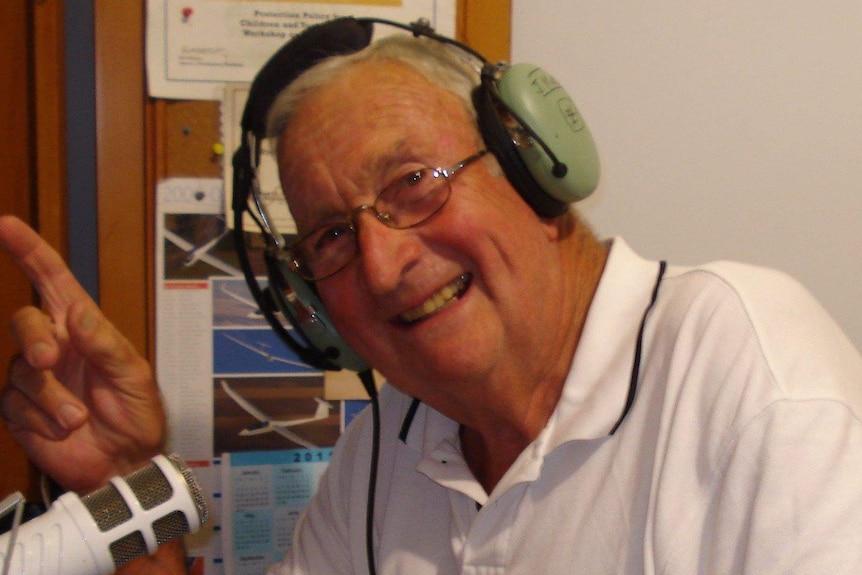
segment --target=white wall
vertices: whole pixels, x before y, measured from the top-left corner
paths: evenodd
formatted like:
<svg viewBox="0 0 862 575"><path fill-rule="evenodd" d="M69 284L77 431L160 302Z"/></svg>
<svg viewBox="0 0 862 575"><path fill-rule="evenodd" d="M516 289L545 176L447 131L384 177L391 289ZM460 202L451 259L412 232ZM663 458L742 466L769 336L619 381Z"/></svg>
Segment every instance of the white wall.
<svg viewBox="0 0 862 575"><path fill-rule="evenodd" d="M619 0L611 3L579 0L513 0L513 60L535 63L553 74L572 94L597 140L604 168L599 191L579 206L601 235L623 235L640 254L677 263L694 263L717 259L733 259L771 266L793 274L813 292L862 350L862 2L858 0L811 0L763 1Z"/></svg>

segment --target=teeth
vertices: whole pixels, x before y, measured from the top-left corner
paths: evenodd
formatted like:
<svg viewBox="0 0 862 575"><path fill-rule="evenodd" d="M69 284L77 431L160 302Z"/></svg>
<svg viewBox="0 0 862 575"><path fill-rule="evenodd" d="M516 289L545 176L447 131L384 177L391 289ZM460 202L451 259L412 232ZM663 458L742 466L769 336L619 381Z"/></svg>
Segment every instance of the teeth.
<svg viewBox="0 0 862 575"><path fill-rule="evenodd" d="M424 318L439 312L458 299L469 283L469 275L466 274L461 276L434 294L419 306L404 313L400 316L401 320L407 323L414 323Z"/></svg>

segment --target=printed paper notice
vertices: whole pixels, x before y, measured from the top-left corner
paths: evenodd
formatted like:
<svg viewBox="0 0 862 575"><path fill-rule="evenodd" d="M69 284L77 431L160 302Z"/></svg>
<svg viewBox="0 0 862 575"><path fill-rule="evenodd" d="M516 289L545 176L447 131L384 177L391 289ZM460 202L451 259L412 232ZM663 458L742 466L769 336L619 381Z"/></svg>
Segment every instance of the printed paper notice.
<svg viewBox="0 0 862 575"><path fill-rule="evenodd" d="M149 93L152 97L186 99L216 100L221 98L223 85L232 82L248 83L273 53L292 37L309 26L343 16L376 17L407 23L421 17L427 18L439 33L449 36L454 35L455 15L455 0L356 0L337 3L280 1L258 2L243 0L147 0L147 72Z"/></svg>

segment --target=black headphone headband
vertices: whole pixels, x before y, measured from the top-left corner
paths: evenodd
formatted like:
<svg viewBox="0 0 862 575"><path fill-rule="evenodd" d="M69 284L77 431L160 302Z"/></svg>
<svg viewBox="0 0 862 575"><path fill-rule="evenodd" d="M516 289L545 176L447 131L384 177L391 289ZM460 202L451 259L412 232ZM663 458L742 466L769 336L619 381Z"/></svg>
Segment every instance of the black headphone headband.
<svg viewBox="0 0 862 575"><path fill-rule="evenodd" d="M371 42L374 21L366 19L342 18L309 28L289 41L270 58L257 74L251 85L248 98L241 122L242 132L251 132L259 139L266 137L266 120L268 111L278 94L305 71L328 57L356 52L367 46Z"/></svg>

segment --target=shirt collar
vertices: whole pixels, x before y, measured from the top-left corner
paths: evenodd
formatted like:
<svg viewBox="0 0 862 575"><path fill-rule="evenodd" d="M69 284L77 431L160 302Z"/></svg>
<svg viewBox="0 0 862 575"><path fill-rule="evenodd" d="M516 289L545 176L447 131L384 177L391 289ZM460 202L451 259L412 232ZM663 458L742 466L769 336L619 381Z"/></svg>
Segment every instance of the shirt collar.
<svg viewBox="0 0 862 575"><path fill-rule="evenodd" d="M622 414L629 390L638 331L655 285L658 263L643 259L633 252L623 239L615 238L609 241L611 248L605 268L589 310L579 344L559 402L539 440L548 452L565 441L597 439L610 433Z"/></svg>

